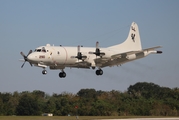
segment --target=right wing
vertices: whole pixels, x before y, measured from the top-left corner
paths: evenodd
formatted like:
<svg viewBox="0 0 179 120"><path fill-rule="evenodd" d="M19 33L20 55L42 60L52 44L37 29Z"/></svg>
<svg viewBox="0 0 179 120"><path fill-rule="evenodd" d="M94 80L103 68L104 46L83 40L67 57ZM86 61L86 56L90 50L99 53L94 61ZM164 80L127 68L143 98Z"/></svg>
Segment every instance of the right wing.
<svg viewBox="0 0 179 120"><path fill-rule="evenodd" d="M161 46L156 46L158 47L154 47L145 49L138 51L131 51L123 53L116 54L111 56L111 58L98 58L94 60L96 65L96 66L105 67L110 66L108 67L124 64L124 63L132 61L137 59L142 58L151 53L162 53L162 51L157 51L154 49L161 48ZM134 56L133 55L137 57L133 59L129 59L130 56Z"/></svg>

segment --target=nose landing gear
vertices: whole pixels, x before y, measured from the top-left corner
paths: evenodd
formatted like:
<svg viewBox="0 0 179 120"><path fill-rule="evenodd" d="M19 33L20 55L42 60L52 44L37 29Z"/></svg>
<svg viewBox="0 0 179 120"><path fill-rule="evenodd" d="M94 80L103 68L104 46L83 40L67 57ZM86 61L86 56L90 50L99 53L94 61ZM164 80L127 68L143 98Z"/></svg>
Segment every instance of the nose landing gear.
<svg viewBox="0 0 179 120"><path fill-rule="evenodd" d="M44 69L42 72L43 75L46 75L47 73L48 72Z"/></svg>

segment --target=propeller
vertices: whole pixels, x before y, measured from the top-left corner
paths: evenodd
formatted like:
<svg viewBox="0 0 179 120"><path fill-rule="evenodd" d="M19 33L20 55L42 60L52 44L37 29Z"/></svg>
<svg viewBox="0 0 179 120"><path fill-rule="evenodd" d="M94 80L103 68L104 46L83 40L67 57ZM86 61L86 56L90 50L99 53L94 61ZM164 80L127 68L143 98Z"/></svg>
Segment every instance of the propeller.
<svg viewBox="0 0 179 120"><path fill-rule="evenodd" d="M77 58L79 60L83 60L87 58L87 56L83 56L81 52L80 51L80 46L78 44L77 51L78 51L77 56L74 57Z"/></svg>
<svg viewBox="0 0 179 120"><path fill-rule="evenodd" d="M104 52L100 52L99 46L99 42L96 42L96 48L95 52L88 52L91 54L95 54L97 56L104 56L106 54Z"/></svg>
<svg viewBox="0 0 179 120"><path fill-rule="evenodd" d="M24 60L24 62L21 67L22 69L24 65L27 60L31 66L33 65L29 62L27 56L28 58L28 55L32 53L32 51L31 49L26 57L25 54L22 52L19 53L23 56Z"/></svg>

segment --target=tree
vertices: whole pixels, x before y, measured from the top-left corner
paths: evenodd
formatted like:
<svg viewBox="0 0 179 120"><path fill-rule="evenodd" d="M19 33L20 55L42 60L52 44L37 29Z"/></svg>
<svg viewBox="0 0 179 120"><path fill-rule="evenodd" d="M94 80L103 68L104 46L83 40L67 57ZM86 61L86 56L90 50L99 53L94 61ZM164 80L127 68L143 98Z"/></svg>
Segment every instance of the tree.
<svg viewBox="0 0 179 120"><path fill-rule="evenodd" d="M18 115L40 115L39 110L40 110L38 104L37 100L31 96L26 94L22 96L21 95L21 99L20 97L19 103L16 109L17 116Z"/></svg>
<svg viewBox="0 0 179 120"><path fill-rule="evenodd" d="M160 98L161 92L162 90L160 86L153 83L141 82L139 82L133 85L130 85L128 89L128 94L129 94L136 98L142 96L147 99L152 98Z"/></svg>
<svg viewBox="0 0 179 120"><path fill-rule="evenodd" d="M17 91L13 93L0 93L0 115L41 115L41 113L52 113L55 115L82 115L89 116L110 115L108 116L115 115L139 115L146 116L152 115L159 116L163 115L164 116L175 116L179 115L179 89L177 88L172 89L165 87L161 87L153 83L141 82L129 86L128 91L122 92L113 90L111 91L100 91L102 90L97 91L94 89L82 89L76 94L65 92L58 94L54 93L52 96L45 94L45 92L38 90L34 90L33 92L25 91L18 93Z"/></svg>
<svg viewBox="0 0 179 120"><path fill-rule="evenodd" d="M46 102L46 103L45 107L44 112L50 113L54 113L56 109L56 103L55 105L56 98L52 97Z"/></svg>
<svg viewBox="0 0 179 120"><path fill-rule="evenodd" d="M4 115L4 113L3 110L4 112L3 107L3 101L0 97L0 115Z"/></svg>
<svg viewBox="0 0 179 120"><path fill-rule="evenodd" d="M95 89L82 89L76 94L80 97L91 99L96 99L97 95L97 93Z"/></svg>
<svg viewBox="0 0 179 120"><path fill-rule="evenodd" d="M31 93L36 97L41 98L43 99L45 96L45 92L39 90L35 90Z"/></svg>

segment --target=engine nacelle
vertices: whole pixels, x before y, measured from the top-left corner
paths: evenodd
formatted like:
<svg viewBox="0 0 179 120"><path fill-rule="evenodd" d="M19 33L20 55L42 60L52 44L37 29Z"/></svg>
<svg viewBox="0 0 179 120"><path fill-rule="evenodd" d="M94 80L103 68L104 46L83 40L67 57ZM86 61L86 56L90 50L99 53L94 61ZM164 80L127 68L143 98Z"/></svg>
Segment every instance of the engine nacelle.
<svg viewBox="0 0 179 120"><path fill-rule="evenodd" d="M128 55L125 57L129 60L137 59L136 58L136 54L131 54L133 55Z"/></svg>

